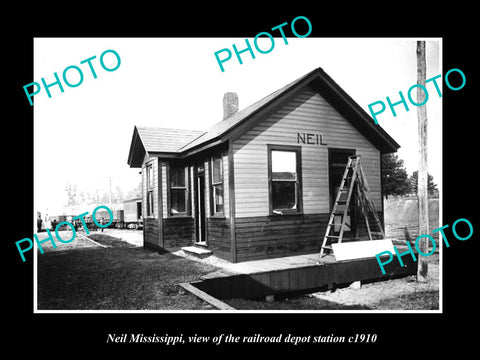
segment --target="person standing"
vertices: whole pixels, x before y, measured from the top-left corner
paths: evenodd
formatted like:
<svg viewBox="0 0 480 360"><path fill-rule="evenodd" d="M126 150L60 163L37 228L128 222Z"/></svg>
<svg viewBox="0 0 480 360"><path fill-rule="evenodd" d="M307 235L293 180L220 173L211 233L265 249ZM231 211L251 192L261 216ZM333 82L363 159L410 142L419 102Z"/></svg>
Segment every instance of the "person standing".
<svg viewBox="0 0 480 360"><path fill-rule="evenodd" d="M37 220L37 233L41 232L42 226L43 220L42 222L41 216L39 213Z"/></svg>

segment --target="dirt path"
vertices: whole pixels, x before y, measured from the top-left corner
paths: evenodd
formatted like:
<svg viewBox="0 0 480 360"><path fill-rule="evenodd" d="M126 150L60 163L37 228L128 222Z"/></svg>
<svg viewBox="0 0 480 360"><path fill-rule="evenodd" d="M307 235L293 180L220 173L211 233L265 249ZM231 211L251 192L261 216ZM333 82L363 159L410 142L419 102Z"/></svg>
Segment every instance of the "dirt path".
<svg viewBox="0 0 480 360"><path fill-rule="evenodd" d="M76 249L102 247L102 243L95 242L95 237L101 237L105 235L114 237L116 241L115 240L114 246L123 246L127 245L134 246L143 246L143 232L135 230L105 229L102 231L98 231L90 230L90 234L86 234L84 230L77 230L75 238L71 242L65 243L60 242L56 237L55 233L51 232L55 242L56 247L54 248L51 241L46 241L40 244L44 252L57 251L66 251ZM72 231L59 231L58 233L61 239L67 241L72 238ZM47 232L42 232L38 234L39 240L47 239ZM113 244L106 244L107 247Z"/></svg>

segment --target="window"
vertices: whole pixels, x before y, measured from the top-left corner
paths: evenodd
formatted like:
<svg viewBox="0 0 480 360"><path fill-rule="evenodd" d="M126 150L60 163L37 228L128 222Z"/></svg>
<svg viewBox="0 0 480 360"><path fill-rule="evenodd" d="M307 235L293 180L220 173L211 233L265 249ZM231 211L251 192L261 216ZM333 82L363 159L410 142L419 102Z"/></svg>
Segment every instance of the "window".
<svg viewBox="0 0 480 360"><path fill-rule="evenodd" d="M271 213L276 214L296 213L302 211L301 206L301 153L299 148L293 147L279 146L277 147L269 146L269 169L270 205Z"/></svg>
<svg viewBox="0 0 480 360"><path fill-rule="evenodd" d="M212 179L211 183L212 193L212 210L213 215L218 214L223 214L224 209L223 188L223 162L221 156L217 156L211 158L211 169Z"/></svg>
<svg viewBox="0 0 480 360"><path fill-rule="evenodd" d="M170 203L171 215L187 215L187 168L182 166L180 167L170 167Z"/></svg>
<svg viewBox="0 0 480 360"><path fill-rule="evenodd" d="M153 215L154 213L153 188L154 188L153 175L153 168L151 164L147 165L146 169L147 183L147 216Z"/></svg>

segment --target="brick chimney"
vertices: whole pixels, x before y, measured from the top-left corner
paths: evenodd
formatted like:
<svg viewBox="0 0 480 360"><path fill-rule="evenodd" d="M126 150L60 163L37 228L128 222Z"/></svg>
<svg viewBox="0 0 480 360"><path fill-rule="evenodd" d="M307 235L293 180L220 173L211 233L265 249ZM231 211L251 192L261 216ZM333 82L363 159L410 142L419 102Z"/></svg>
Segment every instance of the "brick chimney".
<svg viewBox="0 0 480 360"><path fill-rule="evenodd" d="M238 112L239 106L239 102L237 94L234 92L227 92L224 94L223 103L223 109L224 115L223 120L224 120L230 117L237 112Z"/></svg>

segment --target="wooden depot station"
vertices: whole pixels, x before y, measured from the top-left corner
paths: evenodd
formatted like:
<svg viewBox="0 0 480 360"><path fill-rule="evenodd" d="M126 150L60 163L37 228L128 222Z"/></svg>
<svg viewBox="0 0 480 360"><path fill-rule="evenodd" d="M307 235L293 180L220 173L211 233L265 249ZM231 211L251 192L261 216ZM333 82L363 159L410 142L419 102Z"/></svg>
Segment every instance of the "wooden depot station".
<svg viewBox="0 0 480 360"><path fill-rule="evenodd" d="M350 156L360 156L362 165L362 176L368 188L369 203L374 207L379 223L383 225L383 204L381 170L381 155L397 151L399 145L344 91L320 68L318 68L238 112L238 99L235 93L226 93L224 99L224 120L203 131L192 131L164 128L135 126L128 156L128 166L142 169L142 207L145 247L172 250L184 247L199 249L234 263L316 253L324 250L324 234L334 238L341 231L344 242L372 238L365 219L355 211L333 214L334 207L341 201L337 196ZM377 263L375 273L381 274Z"/></svg>

